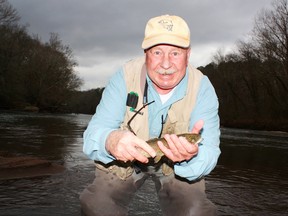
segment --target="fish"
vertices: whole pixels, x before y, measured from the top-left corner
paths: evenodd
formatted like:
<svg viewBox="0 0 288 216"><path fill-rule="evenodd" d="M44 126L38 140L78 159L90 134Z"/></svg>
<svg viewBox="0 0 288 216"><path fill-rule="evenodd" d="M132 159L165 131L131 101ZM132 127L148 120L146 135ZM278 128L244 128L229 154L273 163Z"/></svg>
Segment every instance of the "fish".
<svg viewBox="0 0 288 216"><path fill-rule="evenodd" d="M158 146L157 142L160 141L162 142L165 147L169 148L169 146L167 142L164 138L154 138L147 141L146 142L155 150L156 154L155 158L154 156L154 161L155 163L159 162L164 154L160 149ZM199 144L203 139L200 134L192 133L183 133L176 136L181 137L187 138L185 139L192 144ZM151 157L146 151L142 150L141 153L144 156L148 158Z"/></svg>

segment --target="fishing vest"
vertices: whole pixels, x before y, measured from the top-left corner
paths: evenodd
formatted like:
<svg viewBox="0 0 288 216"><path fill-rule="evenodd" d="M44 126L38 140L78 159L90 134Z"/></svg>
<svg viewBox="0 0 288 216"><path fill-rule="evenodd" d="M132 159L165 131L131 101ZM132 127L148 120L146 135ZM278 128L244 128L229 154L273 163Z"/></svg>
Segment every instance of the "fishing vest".
<svg viewBox="0 0 288 216"><path fill-rule="evenodd" d="M199 86L204 75L198 70L194 68L189 64L188 67L188 83L185 95L182 99L172 104L168 111L168 115L163 128L163 134L176 134L188 132L189 128L190 121L190 117L196 102ZM144 91L146 80L146 73L145 57L134 59L124 65L124 74L127 92L134 92L138 93L139 97L138 103L136 109L139 110L143 105L142 100L143 102ZM142 111L141 115L136 115L130 125L138 137L144 140L149 140L148 107L147 105ZM130 110L131 109L127 105L125 117L121 128L127 128L127 123L135 113Z"/></svg>
<svg viewBox="0 0 288 216"><path fill-rule="evenodd" d="M190 117L196 102L199 86L203 77L202 73L188 64L188 82L186 92L183 98L171 105L164 125L162 134L177 134L189 132ZM121 129L128 129L127 124L131 117L135 114L135 110L139 110L143 105L144 92L146 81L146 73L145 57L141 57L130 61L125 64L123 68L127 92L134 92L138 94L138 104L134 111L131 111L130 107L127 106L125 116L122 124L121 125ZM100 162L95 162L97 168L104 171L113 173L123 180L131 176L134 171L133 163L125 163L118 161L114 161L108 164L104 164ZM148 105L145 108L141 110L141 114L136 115L130 125L133 130L138 137L144 140L149 140ZM172 174L174 170L172 161L165 160L161 167L164 175L168 175Z"/></svg>

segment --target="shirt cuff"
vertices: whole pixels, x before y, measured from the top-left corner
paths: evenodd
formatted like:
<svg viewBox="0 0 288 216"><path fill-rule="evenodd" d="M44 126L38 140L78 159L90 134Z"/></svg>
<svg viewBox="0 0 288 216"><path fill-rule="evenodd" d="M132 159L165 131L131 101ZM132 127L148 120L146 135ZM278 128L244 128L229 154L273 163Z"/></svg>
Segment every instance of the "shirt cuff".
<svg viewBox="0 0 288 216"><path fill-rule="evenodd" d="M99 133L95 133L91 136L91 140L99 144L95 146L95 148L92 153L93 153L92 159L100 161L106 164L111 162L116 159L106 150L105 142L106 143L107 136L115 129L106 129L102 130L97 132Z"/></svg>

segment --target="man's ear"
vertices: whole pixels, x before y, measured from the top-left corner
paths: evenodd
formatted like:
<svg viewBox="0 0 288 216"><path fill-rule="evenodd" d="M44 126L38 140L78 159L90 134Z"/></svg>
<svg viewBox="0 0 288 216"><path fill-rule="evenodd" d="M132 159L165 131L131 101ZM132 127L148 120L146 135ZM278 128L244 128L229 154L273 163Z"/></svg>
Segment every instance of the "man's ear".
<svg viewBox="0 0 288 216"><path fill-rule="evenodd" d="M188 64L191 52L191 48L189 47L187 50L187 66Z"/></svg>

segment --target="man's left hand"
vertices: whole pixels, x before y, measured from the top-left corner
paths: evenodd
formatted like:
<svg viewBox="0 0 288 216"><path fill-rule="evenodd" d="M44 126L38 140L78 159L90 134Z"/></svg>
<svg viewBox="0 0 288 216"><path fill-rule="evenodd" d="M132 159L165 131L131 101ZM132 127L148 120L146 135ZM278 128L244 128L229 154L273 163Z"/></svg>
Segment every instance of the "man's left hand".
<svg viewBox="0 0 288 216"><path fill-rule="evenodd" d="M158 145L160 149L166 156L167 157L174 162L181 162L185 160L189 160L193 157L198 154L198 144L191 143L187 141L184 137L178 137L177 135L173 134L165 134L164 137L167 142L170 148L166 148L161 141L158 141ZM199 133L203 127L204 123L204 120L200 120L195 123L195 124L191 132L191 133L195 133L199 134Z"/></svg>

